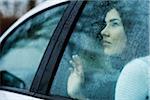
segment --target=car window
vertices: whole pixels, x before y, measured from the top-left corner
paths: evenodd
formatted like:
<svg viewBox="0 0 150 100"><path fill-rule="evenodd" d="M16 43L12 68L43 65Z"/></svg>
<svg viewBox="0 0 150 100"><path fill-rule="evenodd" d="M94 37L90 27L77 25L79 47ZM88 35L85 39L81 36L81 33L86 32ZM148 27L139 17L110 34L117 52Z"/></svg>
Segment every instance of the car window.
<svg viewBox="0 0 150 100"><path fill-rule="evenodd" d="M55 95L68 96L75 99L86 100L114 100L115 90L116 83L121 71L126 64L133 59L140 57L145 56L149 54L149 36L148 19L149 17L147 0L143 1L135 0L131 1L127 0L119 1L111 1L103 0L101 1L91 1L87 3L78 21L63 55L62 59L60 63L51 88L50 93L51 94Z"/></svg>
<svg viewBox="0 0 150 100"><path fill-rule="evenodd" d="M15 81L10 79L12 78L7 77L3 79L13 84L9 84L9 86L20 88L30 89L31 84L37 70L41 60L44 53L55 29L66 7L66 5L61 5L50 9L44 10L40 13L33 16L14 30L13 29L12 35L9 36L4 44L4 45L1 51L0 60L0 70L5 71L4 76L9 76L9 75L14 78L16 77L21 80L17 82L24 82L24 87L18 87L15 85L13 85L17 83L16 82L12 82L10 81Z"/></svg>

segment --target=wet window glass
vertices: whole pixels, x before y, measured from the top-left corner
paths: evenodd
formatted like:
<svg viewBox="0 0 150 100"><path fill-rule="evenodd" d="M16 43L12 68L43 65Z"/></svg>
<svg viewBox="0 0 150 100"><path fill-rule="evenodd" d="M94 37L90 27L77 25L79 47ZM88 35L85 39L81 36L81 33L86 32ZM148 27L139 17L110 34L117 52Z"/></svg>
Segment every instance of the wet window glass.
<svg viewBox="0 0 150 100"><path fill-rule="evenodd" d="M9 36L4 45L1 52L0 57L0 70L1 70L4 77L3 80L10 83L7 84L3 83L6 85L14 87L21 88L29 89L31 85L33 79L37 70L43 55L46 49L54 30L56 30L55 29L63 14L66 7L66 5L62 5L51 9L49 9L29 19L15 30L14 31L11 36ZM16 86L18 81L18 85L20 84L21 86Z"/></svg>
<svg viewBox="0 0 150 100"><path fill-rule="evenodd" d="M132 64L127 64L141 57L145 57L149 55L149 5L148 7L149 1L145 0L141 1L137 0L119 0L121 1L115 0L104 0L100 1L91 1L87 3L78 21L66 48L54 80L51 90L51 94L56 95L67 96L75 99L84 100L115 100L115 96L119 96L118 93L122 93L126 93L124 96L127 95L127 97L133 97L131 94L136 93L134 91L147 90L143 92L143 98L147 98L146 94L148 87L139 90L129 89L125 88L125 87L121 89L121 85L122 86L128 83L123 83L116 85L121 73L124 74L124 71L122 72L125 66L131 65L131 69L135 69L138 64L133 67ZM124 97L120 95L119 99L116 100L122 100ZM129 84L136 83L140 83L137 81L131 82ZM116 89L118 85L120 89L116 94L117 89ZM143 99L132 99L135 100L145 100ZM126 92L123 92L123 89L126 89ZM133 84L132 87L137 86ZM137 88L142 86L141 84ZM130 91L130 96L128 94ZM136 97L141 97L137 95Z"/></svg>

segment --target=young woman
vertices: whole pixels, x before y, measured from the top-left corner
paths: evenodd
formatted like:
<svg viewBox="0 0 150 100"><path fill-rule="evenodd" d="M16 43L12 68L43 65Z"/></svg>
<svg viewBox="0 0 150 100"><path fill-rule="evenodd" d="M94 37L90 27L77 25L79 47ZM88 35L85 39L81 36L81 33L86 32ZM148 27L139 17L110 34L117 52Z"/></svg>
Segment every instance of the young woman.
<svg viewBox="0 0 150 100"><path fill-rule="evenodd" d="M134 58L135 58L145 54L142 53L147 53L147 50L148 49L142 49L146 51L146 52L140 53L140 48L145 47L143 46L147 44L140 44L141 40L137 40L143 36L141 36L141 29L143 30L142 31L147 32L145 27L146 25L142 28L140 28L143 24L138 20L142 18L143 17L144 18L141 12L140 11L141 15L140 17L135 10L138 10L140 6L137 5L141 4L139 2L135 3L135 1L131 3L131 2L126 0L122 1L105 1L105 0L101 3L104 8L100 8L104 10L105 18L104 16L105 26L100 33L101 33L102 37L102 43L103 49L105 54L111 57L120 57L121 59L121 60L113 63L111 64L114 65L119 65L120 69L122 69L120 62L122 60L124 63L128 62L129 61ZM93 81L98 83L95 84L100 84L98 88L102 87L109 88L105 91L101 90L100 88L97 92L96 89L94 94L98 94L98 92L99 91L103 92L103 96L99 96L100 98L93 98L92 99L85 95L84 91L87 86L83 86L86 84L86 76L84 66L82 62L82 60L78 55L74 55L73 54L72 59L70 62L73 67L73 69L68 79L67 90L69 95L73 98L85 100L87 99L94 100L109 100L107 99L111 100L115 99L113 95L116 93L111 94L113 90L115 93L115 87L114 85L116 82L120 72L115 71L113 74L107 73L109 77L105 80L101 80L101 82ZM142 25L137 24L138 21ZM96 74L95 76L101 76ZM114 78L114 80L112 79L108 79L110 78ZM94 90L96 88L94 86L93 88ZM145 36L144 32L142 35ZM115 78L112 76L116 76ZM104 97L105 98L102 98L100 97ZM147 38L142 38L145 39ZM99 78L101 77L96 77Z"/></svg>
<svg viewBox="0 0 150 100"><path fill-rule="evenodd" d="M108 11L105 18L106 25L105 27L101 32L101 33L103 37L102 44L104 48L104 53L108 55L118 55L123 52L123 51L126 46L127 39L124 28L121 17L120 16L118 11L114 8L113 8ZM72 60L70 62L74 68L72 72L69 77L68 82L68 94L72 97L84 100L84 99L88 99L83 96L81 92L79 93L78 93L78 97L74 96L77 94L76 92L79 92L81 88L82 84L84 84L85 80L84 70L83 67L80 57L78 55L74 55L72 58Z"/></svg>

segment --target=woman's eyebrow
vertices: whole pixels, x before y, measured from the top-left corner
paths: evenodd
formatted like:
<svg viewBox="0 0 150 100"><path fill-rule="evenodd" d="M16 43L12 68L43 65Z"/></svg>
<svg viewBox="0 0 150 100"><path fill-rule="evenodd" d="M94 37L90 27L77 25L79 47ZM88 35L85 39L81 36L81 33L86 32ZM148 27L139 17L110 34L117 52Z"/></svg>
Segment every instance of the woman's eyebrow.
<svg viewBox="0 0 150 100"><path fill-rule="evenodd" d="M118 21L120 21L120 19L114 18L115 19L110 19L109 22Z"/></svg>

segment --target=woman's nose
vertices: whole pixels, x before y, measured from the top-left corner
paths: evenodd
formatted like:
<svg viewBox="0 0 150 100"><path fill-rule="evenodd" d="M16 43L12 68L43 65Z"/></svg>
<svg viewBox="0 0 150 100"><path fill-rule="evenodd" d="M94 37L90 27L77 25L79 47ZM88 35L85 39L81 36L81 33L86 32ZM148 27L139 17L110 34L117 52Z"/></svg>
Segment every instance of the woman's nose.
<svg viewBox="0 0 150 100"><path fill-rule="evenodd" d="M106 26L101 32L102 37L103 36L107 36L108 38L109 34L108 26Z"/></svg>

